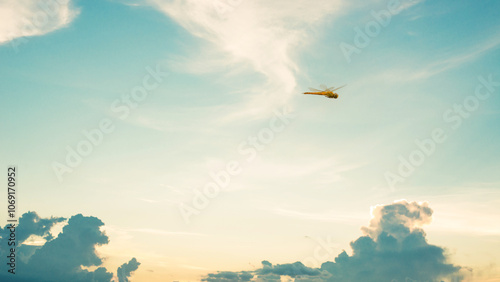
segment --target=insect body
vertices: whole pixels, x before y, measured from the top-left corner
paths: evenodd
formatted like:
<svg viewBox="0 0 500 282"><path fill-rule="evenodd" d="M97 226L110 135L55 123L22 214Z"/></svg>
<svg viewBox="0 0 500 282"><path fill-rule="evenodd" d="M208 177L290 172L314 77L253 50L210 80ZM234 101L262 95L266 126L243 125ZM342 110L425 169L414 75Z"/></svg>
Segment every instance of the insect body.
<svg viewBox="0 0 500 282"><path fill-rule="evenodd" d="M315 88L308 88L313 92L305 92L302 94L321 95L322 95L328 98L332 98L337 99L339 95L338 94L338 93L333 92L335 91L345 86L346 85L337 88L333 87L327 88L327 87L323 85L319 86L323 88L323 90L313 89Z"/></svg>

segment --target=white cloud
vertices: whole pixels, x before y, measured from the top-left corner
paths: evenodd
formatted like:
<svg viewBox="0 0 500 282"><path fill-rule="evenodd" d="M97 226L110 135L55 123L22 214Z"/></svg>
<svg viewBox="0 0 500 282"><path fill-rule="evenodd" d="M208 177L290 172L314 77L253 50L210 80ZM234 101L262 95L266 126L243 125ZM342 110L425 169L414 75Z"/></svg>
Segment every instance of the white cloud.
<svg viewBox="0 0 500 282"><path fill-rule="evenodd" d="M219 70L229 65L233 66L242 64L265 76L267 83L255 89L248 89L253 97L243 110L239 106L237 116L259 115L289 100L297 83L295 76L298 70L293 58L294 53L299 45L308 44L307 30L319 22L327 15L331 15L340 9L341 1L319 1L297 0L293 1L279 0L274 1L256 0L227 1L217 0L149 0L152 4L186 29L190 33L207 41L212 44L213 49L208 48L199 51L208 56L195 56L198 58L207 57L211 66L214 70ZM200 65L199 61L193 63Z"/></svg>
<svg viewBox="0 0 500 282"><path fill-rule="evenodd" d="M0 44L4 44L17 38L42 35L67 26L78 15L79 11L73 7L71 0L51 0L47 1L25 0L5 0L0 3L0 17L2 20L2 25L0 25Z"/></svg>
<svg viewBox="0 0 500 282"><path fill-rule="evenodd" d="M500 44L500 38L496 35L481 43L474 46L465 52L462 53L431 64L424 69L417 72L413 74L412 79L425 79L429 77L433 76L446 71L452 69L459 67L467 63L472 62L477 59L484 55L488 52L497 48Z"/></svg>
<svg viewBox="0 0 500 282"><path fill-rule="evenodd" d="M404 238L408 233L422 228L423 225L431 224L432 218L432 209L429 208L429 202L409 202L403 199L396 201L391 205L377 205L371 208L372 217L369 227L363 227L362 230L373 238L377 237L384 231L392 231L391 235L397 239ZM405 228L393 229L387 228L392 226L396 222Z"/></svg>
<svg viewBox="0 0 500 282"><path fill-rule="evenodd" d="M461 51L445 57L437 61L428 62L421 67L404 68L396 69L392 69L388 71L377 74L371 77L369 81L391 81L396 82L407 81L424 80L447 71L462 67L467 64L472 63L500 47L500 39L499 34L496 34L488 38L477 44L471 46Z"/></svg>

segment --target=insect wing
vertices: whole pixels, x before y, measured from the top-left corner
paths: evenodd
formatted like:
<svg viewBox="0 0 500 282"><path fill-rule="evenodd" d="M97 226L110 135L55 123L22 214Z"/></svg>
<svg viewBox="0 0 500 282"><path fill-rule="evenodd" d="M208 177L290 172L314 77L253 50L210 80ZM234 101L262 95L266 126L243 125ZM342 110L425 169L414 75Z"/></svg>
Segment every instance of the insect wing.
<svg viewBox="0 0 500 282"><path fill-rule="evenodd" d="M342 88L346 86L347 85L344 85L342 86L332 90L330 91L335 91Z"/></svg>
<svg viewBox="0 0 500 282"><path fill-rule="evenodd" d="M314 88L310 88L308 89L314 92L322 92L322 91Z"/></svg>

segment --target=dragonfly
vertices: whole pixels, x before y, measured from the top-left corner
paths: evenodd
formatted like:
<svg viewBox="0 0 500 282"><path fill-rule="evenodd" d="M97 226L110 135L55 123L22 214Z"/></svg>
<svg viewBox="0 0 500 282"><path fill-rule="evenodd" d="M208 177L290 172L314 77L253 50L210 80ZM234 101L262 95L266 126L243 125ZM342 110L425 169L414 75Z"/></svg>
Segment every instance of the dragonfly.
<svg viewBox="0 0 500 282"><path fill-rule="evenodd" d="M337 88L333 87L329 87L329 88L325 85L320 85L320 87L324 90L320 90L313 88L308 88L313 92L305 92L302 94L321 95L322 95L328 98L332 98L337 99L339 95L333 91L337 91L347 85L343 85L343 86Z"/></svg>

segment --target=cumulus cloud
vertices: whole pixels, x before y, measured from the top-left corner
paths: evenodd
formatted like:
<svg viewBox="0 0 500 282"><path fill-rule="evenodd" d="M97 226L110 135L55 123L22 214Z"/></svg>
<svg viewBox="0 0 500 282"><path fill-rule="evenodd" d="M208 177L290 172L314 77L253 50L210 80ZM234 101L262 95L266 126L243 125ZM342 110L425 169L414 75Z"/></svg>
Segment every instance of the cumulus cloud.
<svg viewBox="0 0 500 282"><path fill-rule="evenodd" d="M320 268L310 268L299 262L274 266L267 261L263 261L262 268L248 272L220 272L216 274L209 274L204 281L231 281L221 279L225 277L237 277L243 273L253 276L248 281L279 281L283 278L289 277L295 281L329 281L333 282L348 281L385 281L441 281L445 279L456 281L461 281L463 277L461 273L462 268L449 263L445 248L428 243L422 226L431 222L433 210L425 203L399 201L392 204L381 206L376 206L372 211L373 217L368 227L362 227L364 235L351 242L352 255L348 255L345 250L332 261L324 262Z"/></svg>
<svg viewBox="0 0 500 282"><path fill-rule="evenodd" d="M460 267L448 263L444 248L429 244L426 239L426 235L421 226L430 223L432 212L427 203L421 203L401 201L385 206L377 206L372 212L374 217L371 221L369 226L361 229L367 234L359 238L350 244L354 254L350 256L344 251L332 262L325 262L320 269L327 271L332 274L328 281L407 281L408 279L420 281L439 281L443 278L458 274Z"/></svg>
<svg viewBox="0 0 500 282"><path fill-rule="evenodd" d="M251 280L254 276L255 275L250 272L244 271L238 272L234 272L222 271L224 272L219 272L214 274L210 274L201 281L216 282L222 282L241 281L251 281Z"/></svg>
<svg viewBox="0 0 500 282"><path fill-rule="evenodd" d="M293 277L304 275L313 276L321 275L319 270L307 267L300 262L296 262L291 264L286 264L280 265L280 264L273 266L269 261L263 261L262 263L263 267L257 271L257 274L264 275L274 274L275 275L283 275Z"/></svg>
<svg viewBox="0 0 500 282"><path fill-rule="evenodd" d="M237 66L250 66L252 70L264 75L267 79L267 85L256 89L247 112L239 110L243 114L255 114L255 111L266 107L273 107L288 100L297 84L295 76L297 66L294 61L294 50L300 45L307 41L309 29L326 17L340 10L342 1L278 0L273 1L261 0L246 1L194 0L148 0L151 4L178 23L192 34L209 42L215 48L211 49L198 50L203 56L192 55L195 60L185 61L178 65L191 70L199 70L202 65L205 70L208 63L212 70L227 70L229 64L234 70ZM210 60L200 62L203 58L210 58ZM266 103L261 103L264 98Z"/></svg>
<svg viewBox="0 0 500 282"><path fill-rule="evenodd" d="M424 232L420 229L423 225L431 223L432 219L432 211L426 202L421 203L413 202L399 201L389 205L379 205L374 207L371 212L373 217L370 223L369 227L363 227L362 230L372 238L378 237L381 233L385 232L397 239L402 239L406 237L414 231L419 231Z"/></svg>
<svg viewBox="0 0 500 282"><path fill-rule="evenodd" d="M317 269L307 267L302 262L297 262L290 264L283 264L273 265L267 261L262 261L262 268L255 271L249 271L233 272L225 271L209 274L201 281L217 282L242 281L281 281L281 277L289 277L299 279L302 277L316 277L320 278L321 275L321 271Z"/></svg>
<svg viewBox="0 0 500 282"><path fill-rule="evenodd" d="M28 212L19 217L19 224L24 228L16 230L16 238L18 243L20 244L24 243L23 247L18 249L18 258L24 262L25 262L33 255L36 250L40 248L39 244L32 244L32 242L27 242L31 236L38 236L40 240L42 244L49 240L53 240L53 236L50 232L51 228L58 223L67 220L61 217L41 218L34 212ZM4 229L0 230L0 237L7 238L10 234L7 224Z"/></svg>
<svg viewBox="0 0 500 282"><path fill-rule="evenodd" d="M0 45L18 38L42 35L67 26L78 15L79 10L74 8L71 0L46 0L42 1L32 0L5 0L0 2L0 18L2 18L2 24L0 27Z"/></svg>
<svg viewBox="0 0 500 282"><path fill-rule="evenodd" d="M15 253L23 253L29 256L26 260L16 260L16 281L91 281L110 282L114 275L102 266L103 258L99 257L95 248L108 243L110 238L100 229L104 224L99 218L79 214L71 217L62 231L55 239L49 233L51 226L65 219L52 217L48 219L41 218L34 212L28 212L21 217L16 228L16 234L19 235ZM47 240L45 244L36 247L22 244L31 235L41 236ZM132 271L136 270L139 263L133 258L128 264L124 264L122 272L127 280ZM0 242L1 246L6 246L10 231L6 225L2 232ZM0 280L12 278L6 269L2 269ZM0 251L1 257L6 257L8 250L3 247ZM82 267L96 268L92 272Z"/></svg>
<svg viewBox="0 0 500 282"><path fill-rule="evenodd" d="M130 280L128 279L131 275L131 273L138 269L138 268L140 264L136 259L137 258L133 258L127 263L125 263L119 267L117 271L117 275L119 280L119 282L127 282Z"/></svg>
<svg viewBox="0 0 500 282"><path fill-rule="evenodd" d="M19 224L23 228L16 231L16 238L19 243L22 243L32 235L40 236L46 240L52 239L52 236L49 231L57 223L62 222L67 219L61 217L41 218L34 212L30 211L22 215L19 219ZM0 230L0 236L3 238L11 232L7 228L8 224L4 229Z"/></svg>

